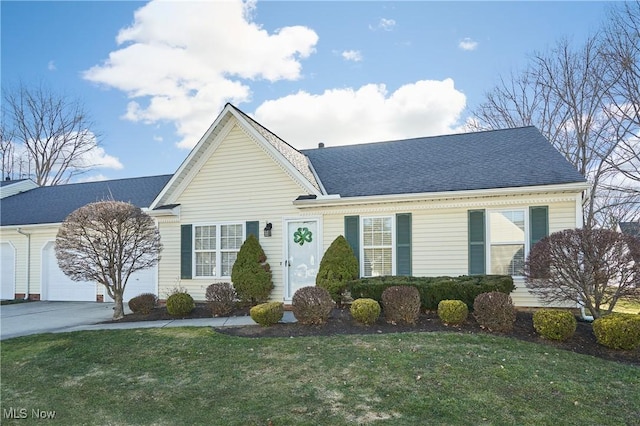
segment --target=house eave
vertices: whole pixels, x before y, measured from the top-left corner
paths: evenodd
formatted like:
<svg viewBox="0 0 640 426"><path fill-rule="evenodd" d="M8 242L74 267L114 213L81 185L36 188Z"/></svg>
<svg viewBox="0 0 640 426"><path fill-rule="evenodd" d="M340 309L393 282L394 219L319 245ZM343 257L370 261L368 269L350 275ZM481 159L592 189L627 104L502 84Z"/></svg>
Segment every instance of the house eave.
<svg viewBox="0 0 640 426"><path fill-rule="evenodd" d="M590 186L585 182L575 182L563 184L500 188L454 191L419 193L397 194L368 196L346 197L341 197L334 194L326 196L320 196L315 199L294 200L293 205L300 209L311 208L353 205L397 203L401 202L434 201L450 199L463 199L472 198L539 194L548 193L565 193L580 194Z"/></svg>

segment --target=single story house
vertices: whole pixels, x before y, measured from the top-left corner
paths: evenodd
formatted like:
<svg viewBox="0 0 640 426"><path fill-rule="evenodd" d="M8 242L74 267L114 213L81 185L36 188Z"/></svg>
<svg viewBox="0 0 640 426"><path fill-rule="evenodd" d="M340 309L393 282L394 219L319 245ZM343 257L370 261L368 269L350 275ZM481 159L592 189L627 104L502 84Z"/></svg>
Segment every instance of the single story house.
<svg viewBox="0 0 640 426"><path fill-rule="evenodd" d="M551 232L582 226L582 201L587 182L534 127L529 127L344 146L297 150L234 106L228 103L174 174L35 188L1 199L0 243L2 262L2 298L25 297L47 300L105 300L103 289L94 283L72 283L57 267L53 247L58 226L71 211L87 203L107 199L129 201L142 208L155 218L164 248L159 266L131 278L124 299L149 290L163 299L174 287L186 288L196 300L203 300L207 286L214 282L230 282L231 269L241 245L249 233L257 235L273 271L272 300L289 302L297 288L315 284L315 276L323 253L338 235L346 236L359 260L361 276L392 275L438 276L492 273L513 275L517 286L512 296L517 306L540 306L540 302L526 290L520 271L531 245Z"/></svg>

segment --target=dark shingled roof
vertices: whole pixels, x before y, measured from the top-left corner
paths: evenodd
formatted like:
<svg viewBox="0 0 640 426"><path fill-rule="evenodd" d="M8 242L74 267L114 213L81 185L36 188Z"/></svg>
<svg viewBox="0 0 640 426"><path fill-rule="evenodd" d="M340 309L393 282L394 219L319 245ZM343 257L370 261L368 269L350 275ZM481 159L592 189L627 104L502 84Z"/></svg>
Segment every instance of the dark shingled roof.
<svg viewBox="0 0 640 426"><path fill-rule="evenodd" d="M68 214L80 207L92 202L111 200L130 202L135 205L142 208L148 207L173 175L154 176L104 181L40 187L18 194L4 198L0 203L0 226L9 226L33 224L59 223L63 221Z"/></svg>
<svg viewBox="0 0 640 426"><path fill-rule="evenodd" d="M584 178L546 139L536 128L530 127L410 139L405 140L303 150L310 160L328 194L337 194L344 197L471 190L585 182Z"/></svg>
<svg viewBox="0 0 640 426"><path fill-rule="evenodd" d="M633 236L637 238L640 238L640 222L620 222L619 225L622 233L625 234Z"/></svg>

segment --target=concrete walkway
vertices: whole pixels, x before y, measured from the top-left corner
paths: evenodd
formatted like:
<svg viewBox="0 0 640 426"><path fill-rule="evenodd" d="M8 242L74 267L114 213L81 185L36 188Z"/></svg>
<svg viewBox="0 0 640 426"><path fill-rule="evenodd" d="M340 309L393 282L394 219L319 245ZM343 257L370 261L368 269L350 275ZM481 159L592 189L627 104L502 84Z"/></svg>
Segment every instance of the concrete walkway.
<svg viewBox="0 0 640 426"><path fill-rule="evenodd" d="M131 329L193 326L198 327L213 327L257 325L249 316L241 317L163 320L100 324L100 322L111 320L113 313L113 303L82 302L50 302L42 301L0 306L0 340L40 333L56 333L89 330L116 329ZM291 312L285 312L282 322L290 323L296 321ZM130 313L126 307L124 313Z"/></svg>

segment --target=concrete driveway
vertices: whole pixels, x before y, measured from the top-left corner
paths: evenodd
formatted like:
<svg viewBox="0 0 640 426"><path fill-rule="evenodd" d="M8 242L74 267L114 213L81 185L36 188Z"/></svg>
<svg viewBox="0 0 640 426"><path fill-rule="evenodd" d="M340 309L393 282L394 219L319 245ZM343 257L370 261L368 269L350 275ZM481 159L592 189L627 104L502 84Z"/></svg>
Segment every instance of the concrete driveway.
<svg viewBox="0 0 640 426"><path fill-rule="evenodd" d="M83 302L56 302L40 301L0 306L0 340L21 336L40 333L68 331L79 326L94 324L111 319L113 315L113 303Z"/></svg>

